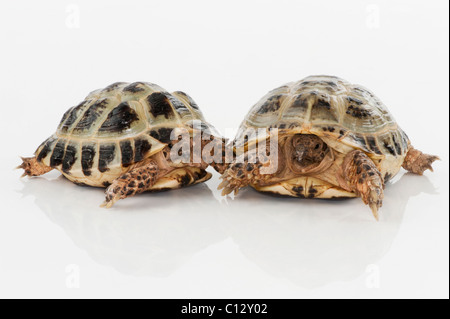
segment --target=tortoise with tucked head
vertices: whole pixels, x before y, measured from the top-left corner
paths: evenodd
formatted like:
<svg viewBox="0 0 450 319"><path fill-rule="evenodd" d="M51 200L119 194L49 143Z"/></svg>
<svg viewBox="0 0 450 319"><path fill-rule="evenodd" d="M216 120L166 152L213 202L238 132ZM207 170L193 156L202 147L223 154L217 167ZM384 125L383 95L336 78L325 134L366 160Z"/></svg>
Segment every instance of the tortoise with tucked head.
<svg viewBox="0 0 450 319"><path fill-rule="evenodd" d="M412 173L421 174L427 169L432 170L431 164L439 157L425 154L413 148L407 136L398 125L383 103L372 93L363 87L333 76L311 76L302 80L284 85L271 91L253 106L242 123L235 139L235 152L244 154L230 165L222 176L223 180L219 187L225 195L249 185L260 191L305 198L361 197L364 203L369 205L374 215L378 220L378 210L382 204L385 183L397 173L401 166ZM270 135L255 134L255 129L265 129L276 128L278 133L277 157L270 160L262 160L250 155L249 150L257 144L268 143ZM271 173L263 174L262 168L272 169Z"/></svg>
<svg viewBox="0 0 450 319"><path fill-rule="evenodd" d="M178 188L203 182L210 178L211 174L205 171L208 165L201 157L199 161L173 162L170 155L171 148L179 139L171 140L171 132L175 129L183 129L187 131L191 150L195 145L195 133L215 137L222 141L212 125L206 122L196 103L186 94L180 91L170 93L155 84L144 82L125 83L117 82L105 88L92 92L78 105L71 108L64 114L56 132L41 144L37 149L34 157L22 158L23 162L18 168L24 168L24 176L38 176L55 169L59 170L63 175L74 183L99 187L107 187L105 206L110 208L117 200L146 191L154 191ZM199 138L197 147L201 150L215 138L205 140ZM208 163L222 172L222 163Z"/></svg>

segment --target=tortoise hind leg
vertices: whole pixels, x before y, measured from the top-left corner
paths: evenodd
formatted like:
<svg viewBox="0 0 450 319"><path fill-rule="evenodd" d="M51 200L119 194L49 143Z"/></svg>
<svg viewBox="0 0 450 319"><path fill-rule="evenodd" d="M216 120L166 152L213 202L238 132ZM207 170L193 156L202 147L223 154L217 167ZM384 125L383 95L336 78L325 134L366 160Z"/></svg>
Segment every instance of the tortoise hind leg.
<svg viewBox="0 0 450 319"><path fill-rule="evenodd" d="M25 170L21 177L28 176L39 176L44 174L52 170L53 168L42 163L37 161L36 157L21 157L21 158L23 162L22 164L16 167L16 169L21 169Z"/></svg>
<svg viewBox="0 0 450 319"><path fill-rule="evenodd" d="M422 175L426 169L433 171L431 164L435 161L440 159L438 156L425 154L411 146L409 149L402 165L402 167L412 173Z"/></svg>
<svg viewBox="0 0 450 319"><path fill-rule="evenodd" d="M378 210L382 205L382 201L384 194L384 182L381 174L371 159L366 154L359 150L355 150L346 155L343 165L343 176L349 188L359 196L360 196L365 204L369 205L375 218L378 220Z"/></svg>

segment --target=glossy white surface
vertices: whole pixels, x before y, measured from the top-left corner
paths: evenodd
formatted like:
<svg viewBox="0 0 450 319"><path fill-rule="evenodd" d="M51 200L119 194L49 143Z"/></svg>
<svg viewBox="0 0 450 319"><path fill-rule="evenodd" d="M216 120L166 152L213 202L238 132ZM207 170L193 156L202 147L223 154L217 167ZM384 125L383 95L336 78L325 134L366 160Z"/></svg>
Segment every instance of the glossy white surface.
<svg viewBox="0 0 450 319"><path fill-rule="evenodd" d="M448 298L449 269L448 68L448 3L444 1L348 1L346 7L334 1L301 2L295 1L233 1L218 5L209 2L139 1L120 2L56 1L41 4L28 2L2 4L0 14L3 48L1 55L2 121L0 244L0 297L79 297L228 298L433 297ZM98 208L103 199L103 190L77 186L64 179L56 171L35 179L19 179L20 173L11 169L19 163L18 155L31 155L40 142L53 132L65 110L83 99L88 92L116 81L152 81L171 91L184 90L196 100L208 120L230 137L252 104L269 90L286 82L321 73L333 74L368 87L383 100L418 149L441 156L442 160L434 165L435 173L427 172L422 176L400 173L386 188L380 223L375 222L368 208L358 199L336 201L278 198L260 194L250 189L244 190L235 198L219 198L217 174L205 184L181 190L157 194L145 194L119 202L112 210Z"/></svg>

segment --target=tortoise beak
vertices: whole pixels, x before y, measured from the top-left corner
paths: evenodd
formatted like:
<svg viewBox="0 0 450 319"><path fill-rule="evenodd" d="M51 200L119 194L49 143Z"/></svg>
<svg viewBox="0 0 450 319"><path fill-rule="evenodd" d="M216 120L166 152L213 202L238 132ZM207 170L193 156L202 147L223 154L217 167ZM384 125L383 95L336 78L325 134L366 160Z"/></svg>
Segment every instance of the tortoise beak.
<svg viewBox="0 0 450 319"><path fill-rule="evenodd" d="M300 162L303 158L305 154L305 150L302 146L302 148L296 150L295 155L295 159Z"/></svg>

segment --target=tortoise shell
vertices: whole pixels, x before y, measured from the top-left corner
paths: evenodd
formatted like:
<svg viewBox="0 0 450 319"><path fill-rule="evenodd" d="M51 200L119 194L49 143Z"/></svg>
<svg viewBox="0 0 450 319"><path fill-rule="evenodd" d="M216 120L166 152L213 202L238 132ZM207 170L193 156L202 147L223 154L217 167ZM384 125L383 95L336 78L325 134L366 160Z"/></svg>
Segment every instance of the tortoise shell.
<svg viewBox="0 0 450 319"><path fill-rule="evenodd" d="M106 186L119 176L128 167L149 157L162 150L170 141L170 134L174 128L185 128L192 134L195 121L199 121L202 132L215 136L219 136L213 126L206 122L201 111L191 97L180 91L170 93L155 84L144 82L127 83L123 82L118 82L90 93L81 103L65 112L55 133L51 136L38 147L35 153L37 160L48 166L58 169L69 179L77 183L81 183L93 186Z"/></svg>
<svg viewBox="0 0 450 319"><path fill-rule="evenodd" d="M384 104L369 90L359 85L352 84L340 78L333 76L309 76L299 81L286 84L271 91L252 107L240 126L235 141L236 149L247 147L268 136L251 134L257 129L278 128L278 134L313 134L320 137L330 146L336 150L345 153L358 148L363 151L377 163L381 171L391 177L398 171L410 145L408 137L400 128Z"/></svg>

